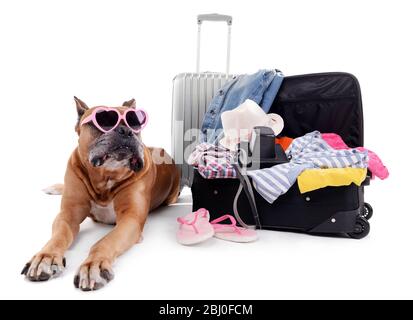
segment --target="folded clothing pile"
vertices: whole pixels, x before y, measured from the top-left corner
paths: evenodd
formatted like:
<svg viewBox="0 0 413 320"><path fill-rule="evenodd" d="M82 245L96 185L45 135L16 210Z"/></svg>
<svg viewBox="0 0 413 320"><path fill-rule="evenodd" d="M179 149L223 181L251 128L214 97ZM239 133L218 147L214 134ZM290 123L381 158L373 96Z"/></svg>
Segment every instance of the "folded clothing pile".
<svg viewBox="0 0 413 320"><path fill-rule="evenodd" d="M282 132L284 125L284 120L277 114L268 112L279 90L283 80L283 74L277 70L261 70L254 74L236 77L221 88L212 101L205 115L202 128L201 142L189 157L188 163L196 167L201 176L206 179L229 178L234 179L238 177L233 165L236 160L235 153L239 142L246 141L251 142L253 129L257 126L263 126L271 128L276 136ZM317 130L294 139L287 137L277 137L276 142L281 145L290 161L267 168L247 171L257 192L271 204L281 195L287 192L293 184L297 182L301 193L307 192L330 186L345 186L353 183L360 186L367 176L367 167L373 178L377 176L381 179L386 179L389 175L387 168L375 153L362 147L349 148L340 136L334 133L321 133Z"/></svg>
<svg viewBox="0 0 413 320"><path fill-rule="evenodd" d="M360 185L365 180L368 168L374 176L385 179L389 176L388 170L377 155L373 152L364 148L350 149L338 135L332 133L322 134L318 130L295 139L286 137L278 138L276 142L281 142L290 160L289 163L276 165L270 168L248 171L247 174L252 178L254 187L264 199L272 203L281 195L287 192L292 185L297 181L301 193L307 192L330 186L344 186L353 183ZM201 175L206 179L227 178L236 178L236 172L233 166L235 160L234 153L224 147L207 143L202 143L196 147L195 151L190 155L188 163L196 167Z"/></svg>
<svg viewBox="0 0 413 320"><path fill-rule="evenodd" d="M329 146L322 138L320 132L314 131L294 140L285 153L290 158L290 162L263 169L257 170L247 171L247 174L252 178L254 186L260 195L269 202L272 203L281 195L287 192L296 181L298 176L306 169L348 168L366 168L368 163L368 158L367 151L361 151L353 149L345 150L336 150Z"/></svg>

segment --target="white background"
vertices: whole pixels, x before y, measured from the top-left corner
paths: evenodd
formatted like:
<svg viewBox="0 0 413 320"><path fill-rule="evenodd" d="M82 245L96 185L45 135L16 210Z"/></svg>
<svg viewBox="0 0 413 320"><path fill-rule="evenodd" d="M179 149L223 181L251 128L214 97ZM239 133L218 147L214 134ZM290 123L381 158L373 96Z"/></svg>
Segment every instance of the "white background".
<svg viewBox="0 0 413 320"><path fill-rule="evenodd" d="M218 0L198 1L73 1L15 1L0 2L0 39L1 169L0 292L0 298L73 298L88 299L127 298L143 299L222 298L412 298L412 243L413 211L411 206L412 90L412 40L411 1L261 1ZM260 240L252 244L234 244L213 239L196 247L182 247L175 242L176 217L190 212L190 194L181 198L181 205L160 210L149 218L142 242L118 260L115 266L116 279L99 292L83 293L73 287L72 280L77 268L86 256L90 246L111 229L88 221L83 224L79 238L67 254L68 266L63 276L47 283L30 283L18 274L26 261L41 248L50 235L51 224L59 208L60 196L46 196L39 190L50 184L62 181L67 159L77 142L74 126L76 118L73 94L93 106L98 104L115 105L133 97L150 113L150 122L143 135L146 143L170 149L170 123L172 79L176 73L195 70L196 14L212 12L234 15L231 71L236 73L253 72L261 68L279 68L287 75L329 71L345 71L355 74L360 81L363 95L365 122L365 145L379 154L390 169L391 175L387 181L374 181L366 190L366 198L375 209L369 237L360 241L266 231L259 232ZM225 63L225 29L223 25L204 27L202 66L204 70L222 71Z"/></svg>

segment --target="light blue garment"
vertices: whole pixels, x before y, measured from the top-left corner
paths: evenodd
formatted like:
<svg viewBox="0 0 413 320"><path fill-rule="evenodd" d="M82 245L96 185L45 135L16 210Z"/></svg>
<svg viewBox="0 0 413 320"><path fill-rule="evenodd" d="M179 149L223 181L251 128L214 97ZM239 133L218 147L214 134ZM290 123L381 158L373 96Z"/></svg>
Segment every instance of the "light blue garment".
<svg viewBox="0 0 413 320"><path fill-rule="evenodd" d="M236 76L224 85L213 98L204 117L201 129L202 133L200 140L202 142L215 143L221 138L222 128L221 116L222 112L232 110L242 104L245 100L250 99L254 101L261 106L264 111L268 113L282 83L284 76L279 70L261 70L251 75L244 75Z"/></svg>
<svg viewBox="0 0 413 320"><path fill-rule="evenodd" d="M247 171L247 174L252 178L254 186L259 194L268 202L272 203L281 195L287 192L292 185L296 182L298 176L306 169L321 168L344 168L348 167L355 168L366 168L368 164L368 155L367 151L360 151L355 149L343 150L336 150L329 146L322 138L320 132L314 131L294 140L286 151L287 156L291 158L290 162L259 170Z"/></svg>

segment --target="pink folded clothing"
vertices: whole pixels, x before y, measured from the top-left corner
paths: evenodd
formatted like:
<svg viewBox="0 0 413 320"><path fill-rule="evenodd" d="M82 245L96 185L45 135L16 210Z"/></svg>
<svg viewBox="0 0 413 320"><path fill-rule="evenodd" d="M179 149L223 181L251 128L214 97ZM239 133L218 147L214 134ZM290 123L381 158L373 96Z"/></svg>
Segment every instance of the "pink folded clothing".
<svg viewBox="0 0 413 320"><path fill-rule="evenodd" d="M385 165L384 165L379 157L374 152L362 147L358 147L354 149L361 151L367 151L369 159L368 164L368 168L371 172L373 176L372 179L376 176L381 179L385 179L389 176L389 172ZM331 147L337 150L350 149L345 143L340 136L334 133L323 133L322 137Z"/></svg>
<svg viewBox="0 0 413 320"><path fill-rule="evenodd" d="M207 143L200 143L195 149L188 158L188 164L197 167L198 171L202 177L206 179L228 178L237 179L236 169L231 164L234 160L229 150L223 147Z"/></svg>

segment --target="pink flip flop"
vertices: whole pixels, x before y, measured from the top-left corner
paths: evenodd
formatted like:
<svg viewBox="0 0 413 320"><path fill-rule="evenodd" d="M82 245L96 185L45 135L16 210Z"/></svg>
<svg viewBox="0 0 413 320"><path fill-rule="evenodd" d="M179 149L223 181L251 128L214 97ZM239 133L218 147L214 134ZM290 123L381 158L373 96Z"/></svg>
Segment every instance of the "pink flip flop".
<svg viewBox="0 0 413 320"><path fill-rule="evenodd" d="M224 240L242 243L252 242L258 239L257 231L236 226L236 221L234 217L230 215L224 215L210 222L213 227L215 232L214 237ZM231 224L220 224L218 223L228 219L231 221Z"/></svg>
<svg viewBox="0 0 413 320"><path fill-rule="evenodd" d="M211 238L214 236L214 230L213 226L209 222L210 217L208 210L202 208L194 212L189 214L183 217L178 217L177 220L180 225L177 234L177 240L180 244L185 245L191 245L199 243Z"/></svg>

